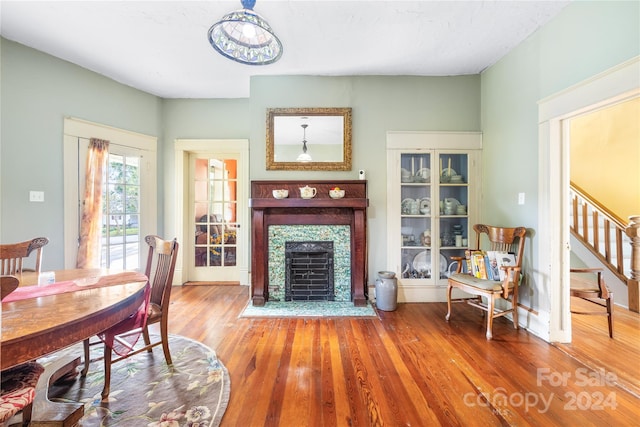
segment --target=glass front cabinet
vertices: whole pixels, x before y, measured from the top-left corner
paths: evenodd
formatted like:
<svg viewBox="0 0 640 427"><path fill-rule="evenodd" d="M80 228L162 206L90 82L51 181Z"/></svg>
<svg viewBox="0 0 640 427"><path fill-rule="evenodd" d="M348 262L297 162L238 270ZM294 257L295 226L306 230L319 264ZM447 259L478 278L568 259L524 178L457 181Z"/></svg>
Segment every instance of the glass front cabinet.
<svg viewBox="0 0 640 427"><path fill-rule="evenodd" d="M475 234L471 227L478 221L481 172L480 168L482 139L480 133L470 132L387 132L387 269L395 272L398 279L398 302L446 301L447 278L458 266L451 256L464 256L464 251L474 242Z"/></svg>

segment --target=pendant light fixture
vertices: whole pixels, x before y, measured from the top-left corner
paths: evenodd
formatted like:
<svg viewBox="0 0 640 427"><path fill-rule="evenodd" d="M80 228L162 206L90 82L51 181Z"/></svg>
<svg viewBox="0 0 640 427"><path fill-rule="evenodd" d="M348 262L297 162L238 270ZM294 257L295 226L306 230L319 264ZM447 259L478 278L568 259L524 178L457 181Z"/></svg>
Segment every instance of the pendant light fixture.
<svg viewBox="0 0 640 427"><path fill-rule="evenodd" d="M303 129L303 142L302 140L303 146L302 153L297 157L296 161L301 162L311 162L312 158L307 152L306 129L308 126L308 124L302 124L301 126Z"/></svg>
<svg viewBox="0 0 640 427"><path fill-rule="evenodd" d="M255 0L240 0L243 8L224 15L220 21L212 25L208 33L208 39L213 48L225 57L244 64L253 65L265 65L273 63L280 59L283 49L280 41L264 18L253 11Z"/></svg>

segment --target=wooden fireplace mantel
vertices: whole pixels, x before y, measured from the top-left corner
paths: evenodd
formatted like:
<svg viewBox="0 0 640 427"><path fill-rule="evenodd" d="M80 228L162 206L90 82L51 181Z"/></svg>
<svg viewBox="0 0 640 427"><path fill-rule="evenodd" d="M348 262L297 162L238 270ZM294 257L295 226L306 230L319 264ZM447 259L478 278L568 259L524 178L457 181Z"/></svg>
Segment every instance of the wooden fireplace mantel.
<svg viewBox="0 0 640 427"><path fill-rule="evenodd" d="M254 306L263 306L268 299L268 226L273 225L349 225L351 230L351 299L355 306L364 306L367 302L367 272L366 209L368 205L366 180L322 180L300 181L285 180L287 181L252 181L249 204L251 208L252 235L251 244L252 258L251 262L252 302ZM298 189L307 185L317 189L317 196L311 199L302 199ZM341 199L331 199L328 190L335 187L345 190L345 197ZM287 189L290 197L283 199L275 199L272 194L273 189Z"/></svg>

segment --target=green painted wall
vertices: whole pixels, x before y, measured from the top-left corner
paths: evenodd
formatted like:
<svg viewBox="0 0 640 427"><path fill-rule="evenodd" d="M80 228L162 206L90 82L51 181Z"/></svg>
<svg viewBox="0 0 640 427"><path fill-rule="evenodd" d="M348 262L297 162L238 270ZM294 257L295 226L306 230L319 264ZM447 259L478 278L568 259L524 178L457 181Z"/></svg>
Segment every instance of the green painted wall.
<svg viewBox="0 0 640 427"><path fill-rule="evenodd" d="M20 241L44 235L50 239L43 258L43 270L63 268L63 129L63 120L66 115L154 136L160 136L161 99L129 87L72 64L4 39L0 39L0 111L1 115L0 148L0 186L1 196L0 219L0 242ZM45 191L45 203L29 203L29 190Z"/></svg>
<svg viewBox="0 0 640 427"><path fill-rule="evenodd" d="M520 225L536 230L538 223L538 181L545 178L538 176L538 101L559 92L640 54L640 2L595 1L591 2L573 2L548 24L483 73L481 81L482 91L481 111L484 148L483 155L483 179L484 197L481 209L483 220L490 223ZM539 289L530 279L521 292L522 303L541 311L548 311L550 297L547 290ZM539 271L536 255L541 241L550 237L536 234L526 249L529 259L525 265L532 271ZM517 205L517 192L526 192L526 205Z"/></svg>
<svg viewBox="0 0 640 427"><path fill-rule="evenodd" d="M250 142L250 179L357 179L357 170L366 169L369 188L370 206L368 213L370 232L369 258L370 272L386 268L386 130L443 130L478 131L480 123L480 76L454 77L326 77L304 76L254 76L251 81L251 98L242 100L165 100L163 124L167 147L180 138L248 138ZM322 172L266 171L266 109L277 107L352 107L353 170L346 172ZM166 150L165 169L168 173L165 180L166 229L169 234L174 232L172 223L169 219L174 192L168 174L173 168L173 150Z"/></svg>
<svg viewBox="0 0 640 427"><path fill-rule="evenodd" d="M175 224L176 209L175 204L175 154L174 145L176 139L248 139L250 135L250 125L248 120L249 110L249 99L163 99L163 139L162 146L158 149L163 151L164 163L158 166L165 171L165 175L159 182L164 209L164 228L166 235L176 235Z"/></svg>

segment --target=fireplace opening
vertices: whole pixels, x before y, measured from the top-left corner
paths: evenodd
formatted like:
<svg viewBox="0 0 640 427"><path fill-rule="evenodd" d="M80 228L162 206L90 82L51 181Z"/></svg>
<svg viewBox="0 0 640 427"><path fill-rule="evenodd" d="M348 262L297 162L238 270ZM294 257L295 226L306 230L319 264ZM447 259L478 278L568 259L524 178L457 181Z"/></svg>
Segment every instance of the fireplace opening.
<svg viewBox="0 0 640 427"><path fill-rule="evenodd" d="M286 265L285 276L285 301L334 301L334 250L332 241L307 241L305 242L285 242L285 261Z"/></svg>

